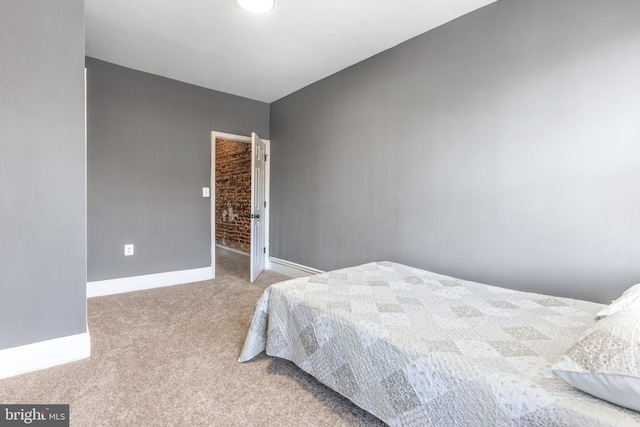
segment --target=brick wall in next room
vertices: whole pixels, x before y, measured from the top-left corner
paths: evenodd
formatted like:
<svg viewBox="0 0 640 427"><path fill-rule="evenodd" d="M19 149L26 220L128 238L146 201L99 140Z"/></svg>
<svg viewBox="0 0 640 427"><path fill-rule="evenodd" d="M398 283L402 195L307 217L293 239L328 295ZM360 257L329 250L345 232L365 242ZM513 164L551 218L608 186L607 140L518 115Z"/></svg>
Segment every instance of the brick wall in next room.
<svg viewBox="0 0 640 427"><path fill-rule="evenodd" d="M216 161L216 186L215 203L216 207L215 234L216 244L249 253L250 249L250 221L249 216L251 208L251 144L242 142L218 138L216 142L216 151L215 155Z"/></svg>

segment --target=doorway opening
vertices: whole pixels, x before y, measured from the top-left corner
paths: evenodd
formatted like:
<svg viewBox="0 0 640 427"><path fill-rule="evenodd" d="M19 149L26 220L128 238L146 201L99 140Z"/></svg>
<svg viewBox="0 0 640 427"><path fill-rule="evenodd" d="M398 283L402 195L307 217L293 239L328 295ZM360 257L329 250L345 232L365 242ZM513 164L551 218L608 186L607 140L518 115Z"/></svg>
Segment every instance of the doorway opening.
<svg viewBox="0 0 640 427"><path fill-rule="evenodd" d="M216 138L215 145L216 155L215 196L216 211L215 224L215 244L229 250L240 252L248 256L250 252L251 234L251 145L246 142L222 138Z"/></svg>
<svg viewBox="0 0 640 427"><path fill-rule="evenodd" d="M264 269L269 267L268 237L269 233L269 140L261 140L257 135L247 136L223 133L214 131L212 135L211 157L211 238L212 270L215 278L216 250L231 251L241 255L246 255L250 261L249 281L253 282Z"/></svg>

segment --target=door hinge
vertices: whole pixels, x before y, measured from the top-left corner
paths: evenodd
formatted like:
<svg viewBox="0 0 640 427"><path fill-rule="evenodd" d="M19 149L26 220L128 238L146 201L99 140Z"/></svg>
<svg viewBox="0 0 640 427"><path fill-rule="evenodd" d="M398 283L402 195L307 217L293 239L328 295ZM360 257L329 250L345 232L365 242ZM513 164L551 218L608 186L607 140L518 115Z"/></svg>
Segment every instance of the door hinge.
<svg viewBox="0 0 640 427"><path fill-rule="evenodd" d="M266 209L267 205L267 203L265 200L264 202L264 206Z"/></svg>
<svg viewBox="0 0 640 427"><path fill-rule="evenodd" d="M266 253L266 247L263 247L263 253L267 254Z"/></svg>
<svg viewBox="0 0 640 427"><path fill-rule="evenodd" d="M267 160L267 156L265 153L264 158L265 163Z"/></svg>

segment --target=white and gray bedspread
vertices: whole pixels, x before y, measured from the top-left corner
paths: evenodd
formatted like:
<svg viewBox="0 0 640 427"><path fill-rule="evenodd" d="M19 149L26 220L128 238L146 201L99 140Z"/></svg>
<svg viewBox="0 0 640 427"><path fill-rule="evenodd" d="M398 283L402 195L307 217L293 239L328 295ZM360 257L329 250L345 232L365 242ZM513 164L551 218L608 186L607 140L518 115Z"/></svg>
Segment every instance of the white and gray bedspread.
<svg viewBox="0 0 640 427"><path fill-rule="evenodd" d="M550 367L577 339L584 330L595 322L594 316L603 306L596 303L511 290L457 279L390 262L377 262L279 283L266 289L257 304L239 361L247 361L262 352L292 361L303 370L392 426L640 426L640 414L605 402L579 391L558 378L547 378Z"/></svg>

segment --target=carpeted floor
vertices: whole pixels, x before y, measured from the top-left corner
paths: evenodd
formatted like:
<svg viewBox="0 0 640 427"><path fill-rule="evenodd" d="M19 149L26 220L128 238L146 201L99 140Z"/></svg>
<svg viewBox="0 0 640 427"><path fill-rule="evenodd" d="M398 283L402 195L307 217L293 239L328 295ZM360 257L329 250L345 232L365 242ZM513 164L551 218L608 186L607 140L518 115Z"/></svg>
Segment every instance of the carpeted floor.
<svg viewBox="0 0 640 427"><path fill-rule="evenodd" d="M289 362L262 355L250 362L241 364L237 362L254 304L267 286L287 278L274 272L264 272L255 284L248 283L248 257L224 251L217 253L216 280L88 299L88 321L92 345L92 358L0 381L0 403L70 404L71 426L384 426L382 422L316 381Z"/></svg>

